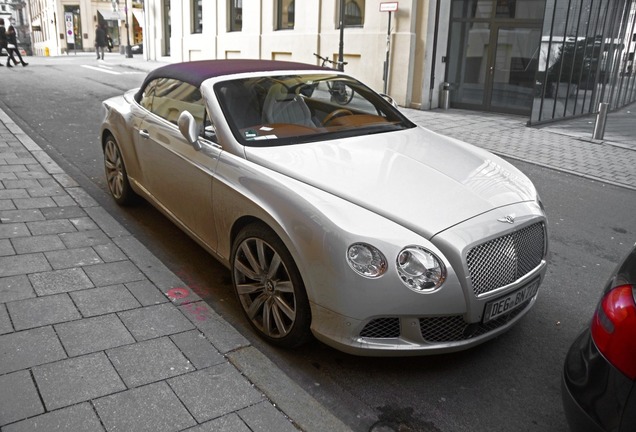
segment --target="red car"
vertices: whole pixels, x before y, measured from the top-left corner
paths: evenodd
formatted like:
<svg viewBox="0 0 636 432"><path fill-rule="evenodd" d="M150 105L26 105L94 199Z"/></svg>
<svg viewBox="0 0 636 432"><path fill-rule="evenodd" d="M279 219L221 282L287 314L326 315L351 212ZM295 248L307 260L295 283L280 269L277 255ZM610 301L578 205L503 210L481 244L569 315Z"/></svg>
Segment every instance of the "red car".
<svg viewBox="0 0 636 432"><path fill-rule="evenodd" d="M617 267L605 287L603 294L589 326L580 334L571 347L566 357L562 378L562 395L565 413L572 432L604 431L621 432L636 432L636 244L633 249Z"/></svg>

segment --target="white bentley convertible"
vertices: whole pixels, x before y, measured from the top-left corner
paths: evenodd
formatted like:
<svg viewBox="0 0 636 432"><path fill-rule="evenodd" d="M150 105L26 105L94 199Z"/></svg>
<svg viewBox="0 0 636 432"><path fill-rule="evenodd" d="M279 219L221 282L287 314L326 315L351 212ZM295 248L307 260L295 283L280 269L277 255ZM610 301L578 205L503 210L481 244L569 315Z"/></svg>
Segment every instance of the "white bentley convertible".
<svg viewBox="0 0 636 432"><path fill-rule="evenodd" d="M234 289L247 318L259 336L278 346L293 347L305 342L312 334L324 343L346 352L363 355L409 355L460 350L484 342L513 326L533 305L546 270L547 238L546 217L535 188L525 175L501 158L457 140L450 139L413 124L384 97L342 72L300 63L251 60L220 60L172 64L149 73L141 88L104 102L106 114L100 131L108 183L113 198L124 206L140 196L152 203L231 271Z"/></svg>

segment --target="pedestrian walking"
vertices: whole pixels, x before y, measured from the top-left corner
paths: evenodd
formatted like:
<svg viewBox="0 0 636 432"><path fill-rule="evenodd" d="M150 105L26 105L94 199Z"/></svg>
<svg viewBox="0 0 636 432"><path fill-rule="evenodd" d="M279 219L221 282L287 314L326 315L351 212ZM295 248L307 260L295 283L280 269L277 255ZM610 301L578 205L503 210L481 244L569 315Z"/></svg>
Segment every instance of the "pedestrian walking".
<svg viewBox="0 0 636 432"><path fill-rule="evenodd" d="M7 52L15 54L24 68L26 66L29 64L24 61L18 48L18 44L16 31L14 26L10 25L6 30L7 48ZM13 62L16 66L18 63L12 55ZM10 66L10 61L8 58L7 62L7 66Z"/></svg>
<svg viewBox="0 0 636 432"><path fill-rule="evenodd" d="M105 47L107 46L107 42L106 33L101 25L97 25L95 35L95 45L97 57L98 61L100 58L100 53L102 61L104 59L104 55Z"/></svg>
<svg viewBox="0 0 636 432"><path fill-rule="evenodd" d="M10 63L11 61L15 62L12 52L7 49L7 44L8 44L6 31L4 19L0 17L0 51L4 48L7 52L8 57L7 64L8 67L13 67ZM0 62L0 66L4 66L1 64Z"/></svg>

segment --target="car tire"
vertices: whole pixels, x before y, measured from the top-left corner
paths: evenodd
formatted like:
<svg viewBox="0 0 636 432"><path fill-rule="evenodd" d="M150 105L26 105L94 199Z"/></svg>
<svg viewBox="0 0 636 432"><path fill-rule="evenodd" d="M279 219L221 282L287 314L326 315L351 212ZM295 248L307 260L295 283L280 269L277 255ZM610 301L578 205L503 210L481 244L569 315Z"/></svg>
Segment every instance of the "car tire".
<svg viewBox="0 0 636 432"><path fill-rule="evenodd" d="M267 225L256 223L244 227L237 236L233 244L231 259L232 279L233 287L246 317L261 338L274 345L286 348L291 348L301 345L310 339L311 312L303 281L291 255L279 237Z"/></svg>
<svg viewBox="0 0 636 432"><path fill-rule="evenodd" d="M106 179L109 190L114 200L120 205L125 206L133 204L136 200L137 196L131 188L121 151L117 142L113 136L110 134L106 136L104 144L104 162Z"/></svg>

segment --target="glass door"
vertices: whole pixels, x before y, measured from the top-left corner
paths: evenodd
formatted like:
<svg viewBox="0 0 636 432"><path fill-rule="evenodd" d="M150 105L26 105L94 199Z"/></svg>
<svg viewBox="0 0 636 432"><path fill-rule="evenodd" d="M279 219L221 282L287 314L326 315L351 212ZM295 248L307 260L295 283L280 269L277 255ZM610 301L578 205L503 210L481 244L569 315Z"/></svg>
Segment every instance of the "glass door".
<svg viewBox="0 0 636 432"><path fill-rule="evenodd" d="M484 96L484 107L489 110L522 114L530 114L535 90L535 75L537 70L540 45L541 29L534 27L503 26L495 25L492 35L497 39L489 46L493 47L489 53L488 71Z"/></svg>
<svg viewBox="0 0 636 432"><path fill-rule="evenodd" d="M447 71L447 79L451 84L451 103L458 108L483 108L484 95L486 90L486 85L489 73L489 51L491 35L490 24L486 22L453 22L450 33L449 48L450 59Z"/></svg>

